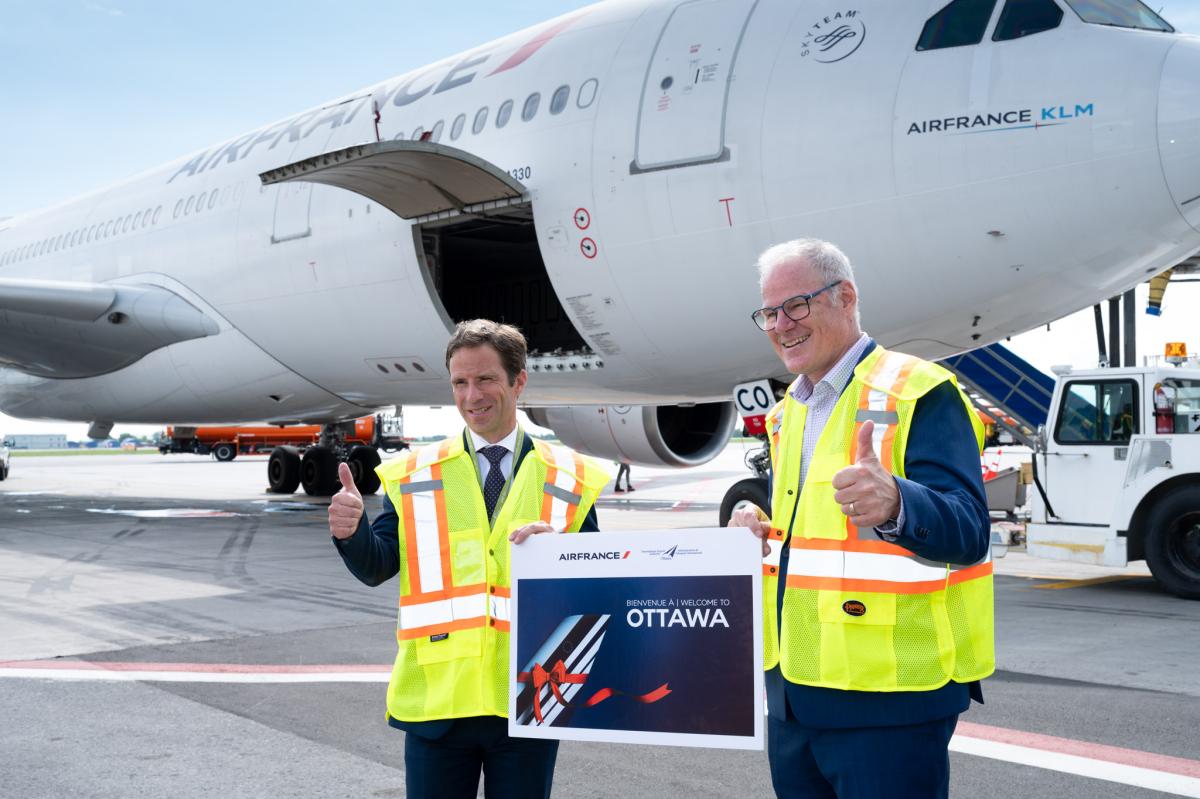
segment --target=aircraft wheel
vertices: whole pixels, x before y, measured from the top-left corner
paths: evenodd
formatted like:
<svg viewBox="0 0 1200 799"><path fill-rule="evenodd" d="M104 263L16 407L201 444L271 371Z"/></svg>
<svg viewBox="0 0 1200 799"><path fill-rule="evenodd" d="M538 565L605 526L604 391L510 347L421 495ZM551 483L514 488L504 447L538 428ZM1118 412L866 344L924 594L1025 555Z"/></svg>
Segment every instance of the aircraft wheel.
<svg viewBox="0 0 1200 799"><path fill-rule="evenodd" d="M290 446L279 446L272 451L268 463L268 473L269 489L272 493L291 494L295 492L300 483L300 475L301 459L297 448Z"/></svg>
<svg viewBox="0 0 1200 799"><path fill-rule="evenodd" d="M1200 599L1200 486L1189 485L1176 488L1156 503L1147 520L1147 532L1145 544L1146 559L1153 576L1165 589L1182 598Z"/></svg>
<svg viewBox="0 0 1200 799"><path fill-rule="evenodd" d="M213 449L213 454L217 461L226 462L234 460L239 452L236 444L228 443L219 443Z"/></svg>
<svg viewBox="0 0 1200 799"><path fill-rule="evenodd" d="M726 493L721 504L719 525L723 527L727 525L736 509L749 505L756 506L769 516L768 493L768 484L765 478L754 477L741 480L733 485Z"/></svg>
<svg viewBox="0 0 1200 799"><path fill-rule="evenodd" d="M306 493L312 496L331 496L339 489L340 485L337 473L337 459L333 451L327 447L313 446L308 448L301 459L300 470L300 482Z"/></svg>
<svg viewBox="0 0 1200 799"><path fill-rule="evenodd" d="M381 483L379 476L373 471L381 462L381 458L377 450L373 447L362 445L352 447L347 459L356 486L362 495L374 494L379 488Z"/></svg>

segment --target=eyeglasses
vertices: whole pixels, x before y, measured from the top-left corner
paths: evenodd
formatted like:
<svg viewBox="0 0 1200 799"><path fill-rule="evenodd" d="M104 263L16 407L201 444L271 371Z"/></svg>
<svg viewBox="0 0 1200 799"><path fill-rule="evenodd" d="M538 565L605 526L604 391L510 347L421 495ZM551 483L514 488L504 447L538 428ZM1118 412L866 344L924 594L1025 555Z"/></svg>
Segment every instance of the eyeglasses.
<svg viewBox="0 0 1200 799"><path fill-rule="evenodd" d="M761 308L752 313L751 318L762 331L769 331L776 326L778 319L778 314L781 310L788 318L795 322L801 321L811 314L810 300L830 289L840 284L843 280L837 280L812 293L793 296L780 305Z"/></svg>

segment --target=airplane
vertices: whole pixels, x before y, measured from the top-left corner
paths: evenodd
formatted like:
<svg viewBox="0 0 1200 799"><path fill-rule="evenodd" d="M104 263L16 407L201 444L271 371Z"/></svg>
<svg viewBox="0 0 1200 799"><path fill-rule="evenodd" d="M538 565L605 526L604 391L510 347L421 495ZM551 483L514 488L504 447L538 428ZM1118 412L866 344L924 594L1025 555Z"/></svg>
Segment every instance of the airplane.
<svg viewBox="0 0 1200 799"><path fill-rule="evenodd" d="M885 346L936 359L1002 339L1122 292L1200 251L1200 39L1180 34L1137 0L846 0L614 0L587 7L247 132L100 191L0 223L0 411L20 418L90 421L90 435L104 438L115 423L303 422L324 424L320 446L273 455L267 467L272 490L329 494L336 490L343 422L390 405L447 404L450 394L442 352L455 321L483 316L519 325L531 344L526 409L566 443L596 455L654 465L695 466L720 453L736 422L732 387L766 379L777 389L790 379L748 315L759 304L754 259L771 244L805 235L836 241L855 263L865 329ZM351 464L361 478L379 455Z"/></svg>

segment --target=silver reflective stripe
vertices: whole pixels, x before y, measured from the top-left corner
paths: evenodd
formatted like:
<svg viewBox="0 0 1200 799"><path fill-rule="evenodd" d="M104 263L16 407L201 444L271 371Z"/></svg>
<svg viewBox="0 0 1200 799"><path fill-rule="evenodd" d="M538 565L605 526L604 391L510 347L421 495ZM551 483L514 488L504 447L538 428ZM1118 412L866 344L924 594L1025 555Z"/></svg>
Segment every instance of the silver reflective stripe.
<svg viewBox="0 0 1200 799"><path fill-rule="evenodd" d="M544 492L573 505L578 505L582 499L581 495L573 492L548 482L544 484ZM570 478L574 481L574 475Z"/></svg>
<svg viewBox="0 0 1200 799"><path fill-rule="evenodd" d="M868 421L872 421L878 424L882 424L891 425L898 424L899 420L898 412L894 411L865 410L861 409L857 411L855 421L860 423Z"/></svg>
<svg viewBox="0 0 1200 799"><path fill-rule="evenodd" d="M434 491L443 489L443 480L429 480L421 482L402 484L400 487L400 494L410 494L420 492Z"/></svg>

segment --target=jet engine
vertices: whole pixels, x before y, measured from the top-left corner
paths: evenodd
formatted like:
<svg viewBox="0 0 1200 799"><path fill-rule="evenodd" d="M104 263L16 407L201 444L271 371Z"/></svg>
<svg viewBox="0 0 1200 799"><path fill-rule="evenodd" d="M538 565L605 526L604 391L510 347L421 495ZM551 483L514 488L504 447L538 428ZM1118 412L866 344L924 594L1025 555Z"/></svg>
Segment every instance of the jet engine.
<svg viewBox="0 0 1200 799"><path fill-rule="evenodd" d="M526 409L534 424L553 429L563 443L593 456L643 465L684 467L701 465L713 459L726 445L737 421L737 413L731 401L680 406L575 406Z"/></svg>

